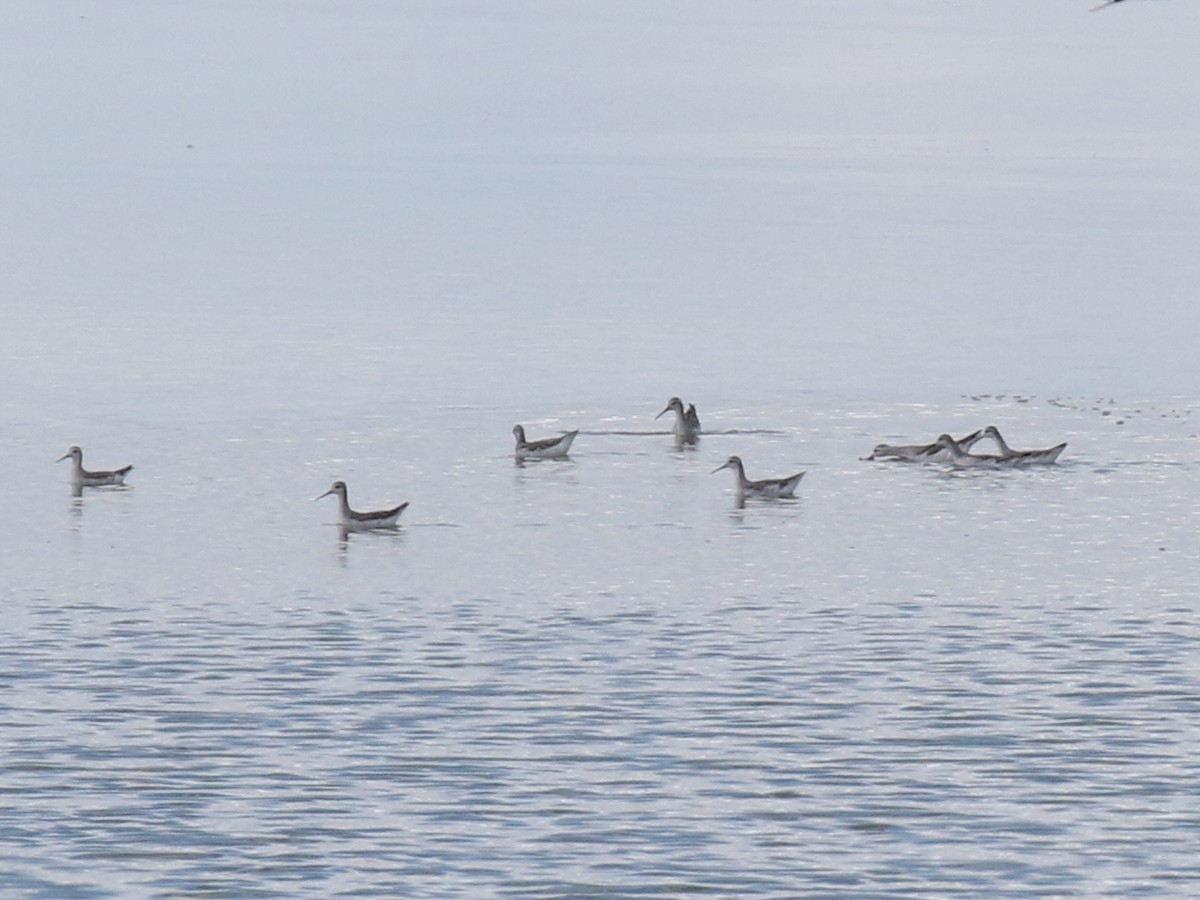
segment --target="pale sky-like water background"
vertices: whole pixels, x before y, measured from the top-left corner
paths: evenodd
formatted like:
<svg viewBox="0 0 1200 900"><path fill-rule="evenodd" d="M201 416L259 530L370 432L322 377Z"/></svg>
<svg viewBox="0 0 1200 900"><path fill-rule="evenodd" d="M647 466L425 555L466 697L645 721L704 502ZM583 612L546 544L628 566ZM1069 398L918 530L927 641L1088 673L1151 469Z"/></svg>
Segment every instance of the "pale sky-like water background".
<svg viewBox="0 0 1200 900"><path fill-rule="evenodd" d="M1190 896L1200 888L1200 656L1196 618L1200 469L1196 291L1200 278L1200 9L1180 0L1135 0L1089 15L1086 2L519 3L14 3L0 13L2 378L4 611L0 616L0 893L39 897L184 896ZM966 472L863 461L876 441L915 442L995 423L1017 447L1070 442L1060 466L1038 471ZM397 533L339 536L334 502L309 500L343 477L357 507L411 501ZM754 477L808 470L796 502L735 506L729 473L708 474L734 452ZM509 429L518 421L535 437L580 428L570 461L514 466ZM135 464L128 488L71 494L62 453L75 442L93 468ZM709 433L695 449L676 450L656 414L673 393L697 404Z"/></svg>

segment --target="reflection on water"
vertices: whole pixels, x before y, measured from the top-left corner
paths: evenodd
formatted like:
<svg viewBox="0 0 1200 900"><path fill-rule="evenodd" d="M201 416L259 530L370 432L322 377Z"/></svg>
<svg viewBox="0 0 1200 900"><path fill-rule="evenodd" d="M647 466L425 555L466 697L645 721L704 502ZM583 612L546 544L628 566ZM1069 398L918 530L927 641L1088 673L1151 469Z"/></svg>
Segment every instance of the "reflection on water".
<svg viewBox="0 0 1200 900"><path fill-rule="evenodd" d="M344 566L347 562L351 542L367 541L390 542L401 545L405 538L405 527L399 524L387 527L371 528L356 528L338 524L337 529L338 536L337 545L339 563Z"/></svg>
<svg viewBox="0 0 1200 900"><path fill-rule="evenodd" d="M100 485L88 484L75 480L70 481L70 495L74 498L82 498L86 492L92 494L124 493L133 490L133 486L124 484L106 484Z"/></svg>
<svg viewBox="0 0 1200 900"><path fill-rule="evenodd" d="M556 466L569 465L574 463L573 457L568 455L548 458L542 458L532 457L530 458L514 456L513 461L514 466L518 469L525 469L527 466L534 467L544 466L548 468L553 468Z"/></svg>

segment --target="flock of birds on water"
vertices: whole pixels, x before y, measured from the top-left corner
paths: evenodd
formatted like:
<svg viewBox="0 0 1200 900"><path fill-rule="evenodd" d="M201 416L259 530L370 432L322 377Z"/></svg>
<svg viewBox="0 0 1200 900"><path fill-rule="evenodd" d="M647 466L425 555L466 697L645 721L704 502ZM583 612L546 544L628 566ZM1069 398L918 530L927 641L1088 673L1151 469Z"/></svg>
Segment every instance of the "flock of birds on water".
<svg viewBox="0 0 1200 900"><path fill-rule="evenodd" d="M932 443L908 445L877 444L866 460L930 463L939 462L962 468L1013 468L1054 464L1067 446L1065 442L1045 449L1015 450L1009 446L997 428L991 425L957 439L942 433ZM736 476L735 491L740 504L746 499L766 500L794 499L796 489L806 473L802 471L785 477L749 480L741 457L732 455L712 473L731 468ZM347 484L338 479L314 501L333 494L339 500L339 525L345 530L362 530L394 528L409 502L381 510L357 511L349 505ZM523 426L518 424L513 427L515 442L514 458L518 462L566 458L579 432L573 429L556 437L528 440ZM76 445L56 461L72 460L72 485L77 495L86 487L122 486L134 466L128 465L117 469L92 471L83 468L83 450ZM673 435L678 446L695 444L701 436L702 428L694 403L685 407L680 397L672 397L655 419L674 413ZM993 454L972 454L973 445L986 438L994 442L998 452Z"/></svg>

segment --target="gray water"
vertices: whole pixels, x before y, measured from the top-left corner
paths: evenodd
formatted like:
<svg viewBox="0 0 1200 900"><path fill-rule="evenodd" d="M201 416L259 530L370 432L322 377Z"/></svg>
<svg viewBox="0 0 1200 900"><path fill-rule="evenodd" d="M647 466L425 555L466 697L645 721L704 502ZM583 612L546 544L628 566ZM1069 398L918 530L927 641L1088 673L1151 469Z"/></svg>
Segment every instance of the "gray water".
<svg viewBox="0 0 1200 900"><path fill-rule="evenodd" d="M4 28L1 88L21 123L3 153L4 328L0 330L3 613L0 617L0 890L11 896L1192 896L1200 889L1200 657L1195 610L1200 485L1195 354L1200 124L1194 103L1196 10L1167 1L1126 4L1095 14L1042 4L863 4L289 5L23 7ZM924 441L992 424L1022 448L1069 442L1057 467L975 472L863 460L875 443ZM342 534L333 500L311 501L340 477L359 508L411 502L395 532ZM710 473L735 452L754 478L806 470L796 501L736 503L729 471ZM570 460L514 465L510 427L519 421L536 437L581 429ZM72 493L62 453L75 442L96 469L134 463L128 486ZM673 393L698 404L707 432L696 447L676 448L658 412Z"/></svg>

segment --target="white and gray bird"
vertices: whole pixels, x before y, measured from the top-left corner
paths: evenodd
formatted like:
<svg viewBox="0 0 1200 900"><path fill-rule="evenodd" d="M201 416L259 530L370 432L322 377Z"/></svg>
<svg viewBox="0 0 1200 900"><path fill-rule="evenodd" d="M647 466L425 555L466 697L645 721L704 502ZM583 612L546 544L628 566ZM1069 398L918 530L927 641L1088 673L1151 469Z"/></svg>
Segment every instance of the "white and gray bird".
<svg viewBox="0 0 1200 900"><path fill-rule="evenodd" d="M712 474L727 468L733 469L736 474L736 489L739 496L757 499L771 499L794 498L794 493L799 483L806 473L802 471L791 476L753 481L746 478L743 462L739 456L731 455L722 465L713 470Z"/></svg>
<svg viewBox="0 0 1200 900"><path fill-rule="evenodd" d="M339 480L334 482L328 490L313 499L318 500L333 493L339 500L339 523L345 530L361 530L391 528L396 526L399 517L410 503L406 502L388 509L369 511L355 511L348 504L347 487L344 481Z"/></svg>
<svg viewBox="0 0 1200 900"><path fill-rule="evenodd" d="M123 485L126 477L133 467L129 465L113 470L90 471L83 468L82 461L83 456L81 448L75 444L61 457L56 462L72 459L72 481L77 486L94 486Z"/></svg>

